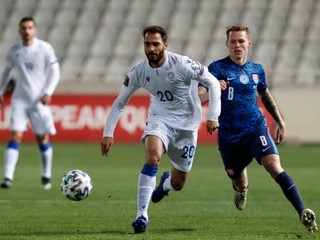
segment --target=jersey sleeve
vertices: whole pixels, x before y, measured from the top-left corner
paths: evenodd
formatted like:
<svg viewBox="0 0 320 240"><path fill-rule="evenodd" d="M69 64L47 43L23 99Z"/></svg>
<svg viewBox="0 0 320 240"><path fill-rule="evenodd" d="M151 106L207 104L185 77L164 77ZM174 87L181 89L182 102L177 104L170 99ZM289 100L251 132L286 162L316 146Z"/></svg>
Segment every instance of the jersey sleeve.
<svg viewBox="0 0 320 240"><path fill-rule="evenodd" d="M211 74L208 70L208 68L204 66L204 70L202 75L199 77L199 81L202 85L206 86L208 90L209 102L209 106L208 111L209 109L208 116L208 120L211 120L218 121L218 117L220 116L221 110L221 98L220 100L221 94L220 86L219 82L214 75Z"/></svg>
<svg viewBox="0 0 320 240"><path fill-rule="evenodd" d="M3 95L4 91L5 91L6 87L10 80L9 75L10 77L10 73L14 65L12 60L11 55L12 50L10 48L9 50L6 57L6 65L3 71L0 82L0 96Z"/></svg>
<svg viewBox="0 0 320 240"><path fill-rule="evenodd" d="M221 99L220 101L221 93L220 86L219 82L215 77L214 75L210 74L207 67L200 63L195 61L191 61L189 72L194 80L197 80L201 85L205 86L208 90L209 97L208 120L211 120L218 121L218 118L221 112Z"/></svg>
<svg viewBox="0 0 320 240"><path fill-rule="evenodd" d="M216 63L217 62L215 62L211 63L208 67L208 71L219 80L220 76L221 75Z"/></svg>
<svg viewBox="0 0 320 240"><path fill-rule="evenodd" d="M219 79L219 72L217 67L216 66L215 62L212 62L208 67L208 71L217 79ZM203 86L204 87L208 90L207 86L203 85L200 81L199 86Z"/></svg>
<svg viewBox="0 0 320 240"><path fill-rule="evenodd" d="M60 68L58 63L56 64L51 65L47 82L47 86L44 92L46 94L51 96L55 90L59 82L60 78Z"/></svg>
<svg viewBox="0 0 320 240"><path fill-rule="evenodd" d="M124 80L123 86L121 87L120 92L113 104L109 114L107 118L103 133L103 137L113 137L114 134L114 130L119 119L125 107L129 101L134 92L138 90L139 88L139 84L138 86L137 81L134 70L131 70L126 76Z"/></svg>
<svg viewBox="0 0 320 240"><path fill-rule="evenodd" d="M267 84L265 71L261 64L258 65L259 69L259 82L257 87L257 91L260 92L264 92L267 88L268 87Z"/></svg>

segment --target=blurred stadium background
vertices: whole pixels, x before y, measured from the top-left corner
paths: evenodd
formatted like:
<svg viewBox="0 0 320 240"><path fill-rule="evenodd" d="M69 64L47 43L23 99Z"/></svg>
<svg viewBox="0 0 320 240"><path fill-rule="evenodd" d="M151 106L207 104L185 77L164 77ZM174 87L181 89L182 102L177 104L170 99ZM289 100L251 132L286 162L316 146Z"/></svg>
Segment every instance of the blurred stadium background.
<svg viewBox="0 0 320 240"><path fill-rule="evenodd" d="M63 93L117 94L122 83L125 74L134 63L144 58L141 31L148 24L158 24L164 26L169 32L169 50L188 56L207 65L214 59L222 58L227 54L225 44L225 31L227 26L234 24L246 24L251 28L253 43L250 54L250 60L256 61L264 65L268 78L269 86L283 113L287 126L287 138L289 143L320 143L320 131L318 125L320 118L320 69L320 0L0 0L0 67L4 66L6 52L11 43L19 39L18 31L18 21L25 16L33 16L37 23L38 37L52 43L61 64L61 81L56 92Z"/></svg>

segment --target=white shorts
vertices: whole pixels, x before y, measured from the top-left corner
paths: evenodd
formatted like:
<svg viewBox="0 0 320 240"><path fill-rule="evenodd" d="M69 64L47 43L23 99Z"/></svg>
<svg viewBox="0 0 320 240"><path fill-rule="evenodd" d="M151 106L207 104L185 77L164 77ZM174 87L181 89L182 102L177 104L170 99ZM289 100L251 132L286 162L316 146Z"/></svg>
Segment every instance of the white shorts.
<svg viewBox="0 0 320 240"><path fill-rule="evenodd" d="M154 135L160 138L164 145L167 154L174 168L183 172L188 172L191 170L196 149L197 145L198 132L197 130L193 131L188 130L174 129L167 126L163 123L159 121L148 121L142 136L142 141L144 144L145 137L149 135Z"/></svg>
<svg viewBox="0 0 320 240"><path fill-rule="evenodd" d="M25 106L23 104L19 104L19 102L12 102L11 106L10 123L10 127L9 125L10 130L15 131L24 131L28 130L29 124L31 121L32 130L34 134L42 136L48 133L52 135L56 134L56 130L55 128L53 119L49 105L44 105L40 102L35 105L31 107Z"/></svg>

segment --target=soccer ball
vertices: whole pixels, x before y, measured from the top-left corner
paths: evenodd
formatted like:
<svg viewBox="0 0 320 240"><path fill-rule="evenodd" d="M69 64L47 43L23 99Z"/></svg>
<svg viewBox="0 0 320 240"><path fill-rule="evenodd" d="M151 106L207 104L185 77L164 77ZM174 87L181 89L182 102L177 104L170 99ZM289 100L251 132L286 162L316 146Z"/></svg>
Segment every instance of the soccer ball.
<svg viewBox="0 0 320 240"><path fill-rule="evenodd" d="M92 182L90 176L86 173L80 170L71 170L64 175L61 182L61 190L64 196L68 198L69 200L74 201L80 201L85 199L90 195L92 188Z"/></svg>

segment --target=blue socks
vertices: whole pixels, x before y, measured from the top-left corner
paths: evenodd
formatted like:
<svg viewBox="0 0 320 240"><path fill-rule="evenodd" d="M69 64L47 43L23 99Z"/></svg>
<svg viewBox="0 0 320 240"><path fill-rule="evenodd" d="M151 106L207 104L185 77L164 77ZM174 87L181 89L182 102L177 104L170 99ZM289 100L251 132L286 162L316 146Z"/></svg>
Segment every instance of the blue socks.
<svg viewBox="0 0 320 240"><path fill-rule="evenodd" d="M144 164L143 169L142 167L141 173L151 177L157 176L156 175L158 171L158 168L153 166L150 166L146 164Z"/></svg>
<svg viewBox="0 0 320 240"><path fill-rule="evenodd" d="M304 209L304 204L301 197L298 189L295 183L291 177L284 171L278 175L276 179L276 181L280 186L283 192L286 197L291 203L298 213L300 218L302 213L302 212Z"/></svg>
<svg viewBox="0 0 320 240"><path fill-rule="evenodd" d="M16 142L12 141L9 141L7 145L7 148L16 149L14 150L19 150L19 148L20 144Z"/></svg>

